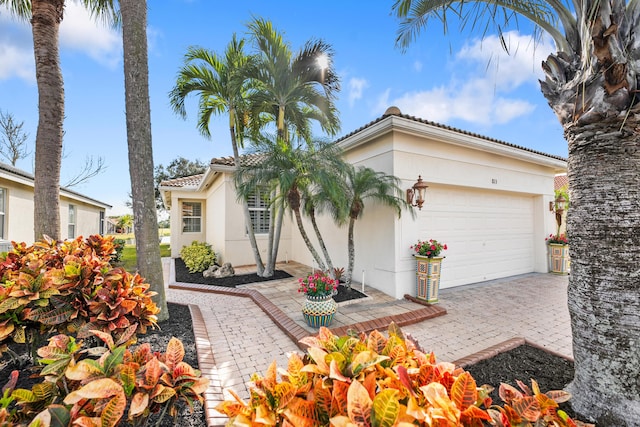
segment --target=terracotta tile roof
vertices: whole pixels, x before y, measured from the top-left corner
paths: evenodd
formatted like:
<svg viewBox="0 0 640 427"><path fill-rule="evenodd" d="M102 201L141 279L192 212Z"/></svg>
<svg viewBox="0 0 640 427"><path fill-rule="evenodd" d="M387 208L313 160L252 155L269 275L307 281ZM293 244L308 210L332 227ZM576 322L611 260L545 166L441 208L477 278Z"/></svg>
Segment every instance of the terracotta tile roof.
<svg viewBox="0 0 640 427"><path fill-rule="evenodd" d="M563 187L568 186L569 182L568 183L568 178L566 174L562 175L559 175L555 176L554 181L554 189L557 190Z"/></svg>
<svg viewBox="0 0 640 427"><path fill-rule="evenodd" d="M251 154L245 154L240 156L240 160L243 165L247 165L252 166L258 164L263 155L260 154L253 153ZM231 155L227 157L214 158L210 161L211 165L226 166L233 167L235 163L234 164L234 159Z"/></svg>
<svg viewBox="0 0 640 427"><path fill-rule="evenodd" d="M168 187L182 188L185 187L197 187L200 183L205 174L198 174L195 175L184 177L167 180L161 182L159 186Z"/></svg>
<svg viewBox="0 0 640 427"><path fill-rule="evenodd" d="M339 142L347 138L368 128L390 116L397 116L420 123L423 123L432 126L479 138L496 143L530 152L552 158L564 161L568 160L563 157L546 153L521 146L485 136L471 132L445 125L402 113L397 107L389 107L382 116L347 134L335 141Z"/></svg>

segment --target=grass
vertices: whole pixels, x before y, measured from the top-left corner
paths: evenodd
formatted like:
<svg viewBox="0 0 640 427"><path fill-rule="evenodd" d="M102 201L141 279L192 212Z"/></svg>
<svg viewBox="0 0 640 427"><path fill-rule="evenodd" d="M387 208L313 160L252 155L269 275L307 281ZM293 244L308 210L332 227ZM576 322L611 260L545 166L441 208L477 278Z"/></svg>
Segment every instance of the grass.
<svg viewBox="0 0 640 427"><path fill-rule="evenodd" d="M127 271L134 273L137 269L137 261L135 245L125 245L123 250L121 259L122 265ZM160 244L160 257L170 257L170 248L169 244Z"/></svg>

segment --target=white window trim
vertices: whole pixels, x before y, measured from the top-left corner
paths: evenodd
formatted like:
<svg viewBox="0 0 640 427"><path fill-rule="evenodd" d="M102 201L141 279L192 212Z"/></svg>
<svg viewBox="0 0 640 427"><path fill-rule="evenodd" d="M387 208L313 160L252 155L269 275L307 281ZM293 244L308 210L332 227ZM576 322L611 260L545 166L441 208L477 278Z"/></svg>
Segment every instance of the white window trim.
<svg viewBox="0 0 640 427"><path fill-rule="evenodd" d="M202 215L203 205L202 201L190 200L186 200L181 202L181 211L180 211L182 227L181 228L182 233L186 234L191 233L202 233ZM196 204L200 205L200 215L193 215L187 216L184 212L184 204ZM185 219L198 219L199 230L195 231L189 230L185 231L186 224L185 223Z"/></svg>

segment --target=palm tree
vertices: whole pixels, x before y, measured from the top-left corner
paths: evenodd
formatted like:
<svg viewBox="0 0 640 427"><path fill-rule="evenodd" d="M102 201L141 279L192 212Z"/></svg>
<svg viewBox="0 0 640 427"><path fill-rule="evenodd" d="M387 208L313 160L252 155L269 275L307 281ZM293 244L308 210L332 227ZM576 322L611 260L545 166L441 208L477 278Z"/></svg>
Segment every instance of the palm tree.
<svg viewBox="0 0 640 427"><path fill-rule="evenodd" d="M324 248L325 259L322 258L314 246L305 229L302 215L305 196L309 196L317 186L328 186L331 181L335 181L336 173L345 167L338 146L334 144L316 140L294 147L280 138L275 137L276 143L272 142L273 138L263 136L254 142L254 148L260 156L260 160L242 166L236 173L236 184L240 196L245 197L255 192L257 188L268 187L280 196L273 199L272 203L281 211L286 207L292 212L296 220L296 224L303 240L318 266L323 271L333 271L333 266L327 252ZM316 227L316 235L321 246L324 247L324 241Z"/></svg>
<svg viewBox="0 0 640 427"><path fill-rule="evenodd" d="M258 53L259 62L250 76L255 85L255 92L252 96L252 116L262 118L253 122L262 128L265 122L275 122L278 137L285 141L290 141L293 136L306 141L312 139L310 119L317 121L324 132L331 136L336 135L339 130L339 120L334 102L336 92L340 90L339 79L332 65L333 50L330 45L320 40L309 40L295 57L289 45L284 40L281 33L274 29L271 22L256 17L248 26Z"/></svg>
<svg viewBox="0 0 640 427"><path fill-rule="evenodd" d="M399 179L394 176L380 172L368 167L356 167L348 163L345 173L344 199L349 209L347 218L338 218L345 223L348 219L348 264L345 281L347 287L351 286L352 277L355 258L354 231L356 220L363 216L366 200L393 208L400 216L403 208L407 208L415 218L415 212L407 202L399 185Z"/></svg>
<svg viewBox="0 0 640 427"><path fill-rule="evenodd" d="M169 318L164 288L164 282L158 238L158 226L155 200L154 177L148 77L147 28L146 1L134 0L120 0L120 9L122 17L125 90L125 105L129 162L132 192L134 224L134 231L136 238L137 265L139 272L147 281L156 295L153 300L160 309L158 316L159 322Z"/></svg>
<svg viewBox="0 0 640 427"><path fill-rule="evenodd" d="M638 346L640 335L640 312L638 308L638 265L640 261L640 154L637 135L640 124L637 76L640 72L640 51L637 47L636 34L640 24L640 3L636 1L610 1L576 0L572 2L515 0L510 2L484 0L467 9L462 1L397 0L393 8L402 19L398 40L400 46L407 46L431 17L447 22L448 12L462 18L462 23L497 25L502 32L504 22L515 15L528 19L554 40L557 51L542 63L546 78L541 84L542 92L563 126L569 149L568 174L572 205L568 215L568 230L571 241L571 272L568 291L575 363L575 376L571 386L573 408L580 414L602 425L637 425L640 415L640 361Z"/></svg>
<svg viewBox="0 0 640 427"><path fill-rule="evenodd" d="M34 47L39 117L35 143L34 204L34 239L39 240L44 234L56 239L60 239L60 213L59 204L60 172L63 138L64 100L64 89L58 47L59 26L63 18L65 0L0 0L0 5L6 6L13 15L31 23ZM89 10L93 16L111 19L115 17L113 0L83 0L82 2Z"/></svg>
<svg viewBox="0 0 640 427"><path fill-rule="evenodd" d="M248 89L248 81L245 77L247 70L252 64L252 58L244 53L245 40L237 38L235 33L226 48L224 57L200 47L190 47L185 56L185 63L178 73L176 84L170 93L170 102L175 112L186 119L186 112L184 103L187 96L194 93L199 95L199 111L198 128L205 137L210 138L209 124L212 116L216 114L228 114L230 135L235 167L239 168L240 162L239 147L243 148L243 134L247 115ZM251 225L251 218L247 199L241 199L247 231L257 268L257 274L263 277L265 268L258 248L253 227ZM268 277L273 274L272 270L267 272Z"/></svg>

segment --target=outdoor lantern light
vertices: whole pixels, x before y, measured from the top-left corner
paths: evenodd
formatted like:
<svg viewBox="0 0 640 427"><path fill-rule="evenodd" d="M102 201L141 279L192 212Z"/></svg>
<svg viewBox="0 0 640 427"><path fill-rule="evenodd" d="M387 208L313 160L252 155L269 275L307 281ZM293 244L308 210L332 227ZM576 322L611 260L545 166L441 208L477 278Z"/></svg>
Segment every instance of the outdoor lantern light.
<svg viewBox="0 0 640 427"><path fill-rule="evenodd" d="M556 202L550 202L550 210L555 211L556 217L556 222L560 228L562 221L562 214L566 208L567 201L563 195L559 194L555 201Z"/></svg>
<svg viewBox="0 0 640 427"><path fill-rule="evenodd" d="M413 186L413 187L406 190L406 197L407 203L413 206L418 207L420 211L425 201L425 196L428 186L422 179L420 174L417 181ZM414 205L414 195L416 199Z"/></svg>

